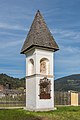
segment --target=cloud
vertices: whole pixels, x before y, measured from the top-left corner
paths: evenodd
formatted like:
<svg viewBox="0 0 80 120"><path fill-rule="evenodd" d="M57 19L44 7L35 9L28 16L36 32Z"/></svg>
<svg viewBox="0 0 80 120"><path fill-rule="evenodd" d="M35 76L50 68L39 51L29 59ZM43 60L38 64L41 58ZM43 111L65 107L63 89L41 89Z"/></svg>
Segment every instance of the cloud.
<svg viewBox="0 0 80 120"><path fill-rule="evenodd" d="M17 74L22 72L22 70L12 69L11 68L7 69L9 67L4 67L6 68L0 68L0 71L6 71L6 69L8 73L11 72L12 73L16 73L14 74L18 73Z"/></svg>
<svg viewBox="0 0 80 120"><path fill-rule="evenodd" d="M63 77L74 74L80 74L79 70L77 69L76 68L71 70L69 68L64 71L60 71L62 70L59 71L56 71L55 74L55 80L59 78Z"/></svg>
<svg viewBox="0 0 80 120"><path fill-rule="evenodd" d="M21 30L28 31L28 28L26 28L20 25L14 25L7 23L0 23L0 28L6 29L17 30Z"/></svg>
<svg viewBox="0 0 80 120"><path fill-rule="evenodd" d="M0 43L0 49L4 48L13 47L11 46L16 46L22 43L22 40L18 40L20 41L13 41L11 42L7 41L6 45L3 41L3 43Z"/></svg>
<svg viewBox="0 0 80 120"><path fill-rule="evenodd" d="M71 74L75 74L80 73L80 66L79 68L80 62L80 47L79 46L75 46L75 48L72 44L72 46L67 46L63 44L61 45L60 46L60 52L59 50L56 54L55 52L55 74L56 78L66 76Z"/></svg>
<svg viewBox="0 0 80 120"><path fill-rule="evenodd" d="M60 45L60 49L62 53L75 54L80 54L80 47L76 46L78 47L74 46L76 47L72 46L68 46Z"/></svg>
<svg viewBox="0 0 80 120"><path fill-rule="evenodd" d="M25 77L25 70L21 70L21 68L19 71L16 67L16 69L12 69L11 67L11 69L7 67L5 68L0 68L0 73L3 73L8 75L11 76L15 77L15 76L19 78L24 77Z"/></svg>
<svg viewBox="0 0 80 120"><path fill-rule="evenodd" d="M32 4L31 5L32 1L18 0L11 1L9 0L9 2L5 1L1 2L0 7L0 52L1 50L0 57L0 72L6 73L12 76L19 76L19 78L21 74L25 76L24 62L25 59L23 55L21 57L20 52L20 51L24 41L23 35L26 36L26 31L30 30L25 25L30 26L37 8L38 8L43 12L41 12L45 18L46 17L45 21L47 20L51 27L55 28L56 29L51 29L53 36L55 36L56 39L55 39L57 43L59 43L60 50L59 51L55 53L55 59L56 64L55 65L56 67L55 72L57 76L57 77L64 76L68 74L72 74L72 73L80 71L80 66L79 68L80 63L80 59L79 54L80 56L80 50L79 46L80 42L80 31L79 33L80 28L80 24L79 9L80 7L78 3L79 0L75 1L66 1L66 5L64 1L64 0L58 1L60 0L54 1L47 1L39 0L39 2L35 2ZM44 6L45 4L45 8L44 10ZM54 4L54 9L53 7ZM75 10L74 8L75 5ZM23 65L24 65L24 67L22 66ZM1 67L2 65L2 69Z"/></svg>
<svg viewBox="0 0 80 120"><path fill-rule="evenodd" d="M50 30L52 34L56 35L56 33L59 37L64 38L69 38L71 39L67 39L66 43L68 41L71 42L69 41L78 40L73 42L80 42L79 38L80 40L80 32L79 31L67 30L63 29L65 30L57 29L52 29Z"/></svg>
<svg viewBox="0 0 80 120"><path fill-rule="evenodd" d="M54 12L55 15L61 13L60 8L58 7L53 8L55 9L51 9L44 11L46 12L42 12L46 15L53 14Z"/></svg>
<svg viewBox="0 0 80 120"><path fill-rule="evenodd" d="M20 35L20 37L24 35L25 34L14 33L5 31L5 32L0 31L0 35L4 35L11 36L15 36L19 37Z"/></svg>
<svg viewBox="0 0 80 120"><path fill-rule="evenodd" d="M67 46L61 46L60 49L61 49L56 55L55 53L56 61L56 65L60 66L64 67L63 66L67 68L68 67L74 67L72 68L77 67L78 67L80 63L80 48L79 47Z"/></svg>

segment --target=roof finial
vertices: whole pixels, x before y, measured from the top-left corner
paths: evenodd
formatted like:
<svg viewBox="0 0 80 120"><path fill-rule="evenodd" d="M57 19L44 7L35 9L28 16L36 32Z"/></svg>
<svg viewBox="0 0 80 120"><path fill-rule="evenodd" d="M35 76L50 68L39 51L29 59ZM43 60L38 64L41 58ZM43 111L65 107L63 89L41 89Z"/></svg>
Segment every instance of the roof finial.
<svg viewBox="0 0 80 120"><path fill-rule="evenodd" d="M37 12L39 12L40 14L40 12L39 8Z"/></svg>

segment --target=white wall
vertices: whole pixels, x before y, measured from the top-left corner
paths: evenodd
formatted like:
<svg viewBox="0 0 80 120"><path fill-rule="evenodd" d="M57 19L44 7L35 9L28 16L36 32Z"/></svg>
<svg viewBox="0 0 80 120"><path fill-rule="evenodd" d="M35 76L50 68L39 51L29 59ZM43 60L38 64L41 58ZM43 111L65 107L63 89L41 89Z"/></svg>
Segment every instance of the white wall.
<svg viewBox="0 0 80 120"><path fill-rule="evenodd" d="M33 77L29 77L31 78L27 78L26 81L26 107L32 109L36 107L36 79Z"/></svg>
<svg viewBox="0 0 80 120"><path fill-rule="evenodd" d="M29 66L30 62L29 64L30 59L33 59L34 63L34 67L33 69L32 67L33 71L32 75L35 74L35 67L36 69L35 62L35 51L33 50L26 53L26 76L30 76L31 74L31 72L29 72ZM31 69L31 68L30 67L30 69Z"/></svg>
<svg viewBox="0 0 80 120"><path fill-rule="evenodd" d="M40 109L38 110L43 109L49 109L47 108L52 109L54 109L54 81L53 66L53 52L48 50L36 49L33 50L26 53L26 77L27 75L26 82L26 108L29 109L33 109L35 110ZM40 99L39 96L40 92L39 94L39 85L40 79L43 79L45 75L41 74L40 71L40 60L43 58L47 58L49 60L50 64L50 74L47 76L50 81L51 79L51 99ZM30 59L33 59L34 61L34 71L33 76L29 76L28 73L28 69L27 71L28 65L29 64L27 64Z"/></svg>
<svg viewBox="0 0 80 120"><path fill-rule="evenodd" d="M53 78L49 78L47 79L51 80L51 99L40 99L40 97L38 96L40 93L39 89L40 90L39 88L40 86L39 87L40 79L44 78L42 77L37 77L36 80L36 105L37 109L39 109L43 108L41 109L48 108L46 109L50 108L54 108L54 104L53 91L54 87L53 86Z"/></svg>

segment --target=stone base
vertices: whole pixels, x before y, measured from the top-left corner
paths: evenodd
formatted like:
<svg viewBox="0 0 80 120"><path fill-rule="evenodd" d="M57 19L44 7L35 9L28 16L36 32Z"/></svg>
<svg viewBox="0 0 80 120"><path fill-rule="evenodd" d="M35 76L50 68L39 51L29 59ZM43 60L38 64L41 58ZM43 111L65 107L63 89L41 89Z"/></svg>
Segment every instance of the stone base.
<svg viewBox="0 0 80 120"><path fill-rule="evenodd" d="M41 111L49 111L56 110L55 106L54 108L34 108L36 109L32 108L26 108L26 107L23 109L30 111L36 111L34 112Z"/></svg>

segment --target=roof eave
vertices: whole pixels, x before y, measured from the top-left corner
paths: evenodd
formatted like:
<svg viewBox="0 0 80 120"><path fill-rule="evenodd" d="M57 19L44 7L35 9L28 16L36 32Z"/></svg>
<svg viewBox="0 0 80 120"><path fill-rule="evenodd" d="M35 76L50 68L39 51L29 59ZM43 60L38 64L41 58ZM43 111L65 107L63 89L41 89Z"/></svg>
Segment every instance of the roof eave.
<svg viewBox="0 0 80 120"><path fill-rule="evenodd" d="M53 48L44 46L35 45L31 45L31 46L21 51L20 54L26 54L24 53L30 49L35 46L35 47L39 47L46 48L55 52L59 50L59 48L57 47L51 47Z"/></svg>

